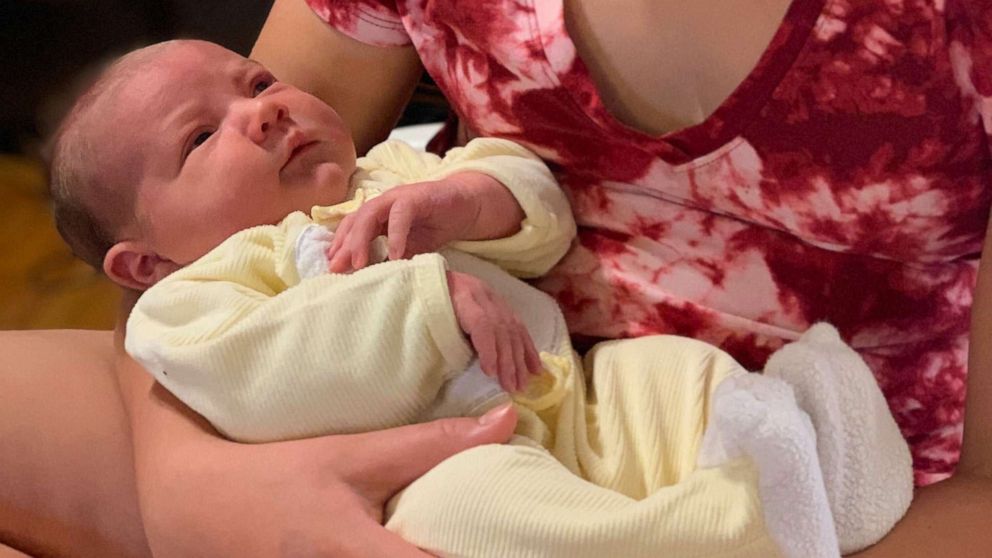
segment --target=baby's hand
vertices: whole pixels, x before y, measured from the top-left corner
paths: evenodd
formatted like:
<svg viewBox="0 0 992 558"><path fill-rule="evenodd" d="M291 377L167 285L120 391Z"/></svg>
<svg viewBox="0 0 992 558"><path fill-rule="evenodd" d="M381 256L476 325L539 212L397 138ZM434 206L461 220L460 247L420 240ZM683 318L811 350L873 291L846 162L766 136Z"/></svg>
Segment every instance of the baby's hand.
<svg viewBox="0 0 992 558"><path fill-rule="evenodd" d="M395 260L438 250L453 241L467 239L482 209L482 202L473 189L456 180L446 179L432 182L423 182L396 187L365 203L356 211L343 219L335 232L333 243L327 252L330 271L338 273L362 268L369 263L369 247L372 240L386 233L389 259Z"/></svg>
<svg viewBox="0 0 992 558"><path fill-rule="evenodd" d="M450 294L459 326L469 336L478 356L483 373L491 377L498 377L503 388L510 392L520 391L525 388L530 376L541 373L541 363L529 333L508 304L483 281L469 274L448 271L447 277Z"/></svg>

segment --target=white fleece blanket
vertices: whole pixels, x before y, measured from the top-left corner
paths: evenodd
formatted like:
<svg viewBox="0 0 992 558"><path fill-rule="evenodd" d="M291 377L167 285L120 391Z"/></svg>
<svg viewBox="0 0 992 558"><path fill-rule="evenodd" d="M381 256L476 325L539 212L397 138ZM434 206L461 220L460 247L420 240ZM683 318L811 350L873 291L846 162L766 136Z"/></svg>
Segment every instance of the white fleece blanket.
<svg viewBox="0 0 992 558"><path fill-rule="evenodd" d="M777 351L768 362L763 375L747 374L726 379L715 391L710 417L698 457L699 467L709 467L746 454L754 461L759 473L759 487L767 526L786 557L795 558L833 557L862 549L880 540L906 512L913 494L912 468L909 450L868 367L856 352L843 342L835 329L827 324L816 324L799 339Z"/></svg>

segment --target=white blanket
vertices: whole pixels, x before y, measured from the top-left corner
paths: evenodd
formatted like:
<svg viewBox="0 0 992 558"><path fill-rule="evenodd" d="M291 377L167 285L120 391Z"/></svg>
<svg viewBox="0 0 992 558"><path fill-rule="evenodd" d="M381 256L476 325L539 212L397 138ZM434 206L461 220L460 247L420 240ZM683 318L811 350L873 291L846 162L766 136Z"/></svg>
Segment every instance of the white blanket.
<svg viewBox="0 0 992 558"><path fill-rule="evenodd" d="M747 374L726 379L716 390L710 418L698 459L700 467L709 467L743 455L749 456L758 467L761 498L768 528L786 556L797 558L833 557L862 549L880 540L904 514L911 501L913 490L911 456L870 370L858 354L845 344L832 326L818 323L797 340L777 351L768 362L763 375Z"/></svg>

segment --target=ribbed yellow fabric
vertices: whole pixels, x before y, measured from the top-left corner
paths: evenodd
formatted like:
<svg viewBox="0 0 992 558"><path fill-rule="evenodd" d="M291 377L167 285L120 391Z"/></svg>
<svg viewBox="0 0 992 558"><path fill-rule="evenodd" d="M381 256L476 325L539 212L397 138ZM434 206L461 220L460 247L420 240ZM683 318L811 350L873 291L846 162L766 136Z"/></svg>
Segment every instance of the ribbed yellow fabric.
<svg viewBox="0 0 992 558"><path fill-rule="evenodd" d="M458 251L378 264L349 275L329 274L301 281L293 255L295 239L313 221L297 212L278 225L257 227L236 234L205 257L165 279L142 296L129 319L126 347L162 384L231 438L246 441L278 440L339 432L367 431L412 422L430 405L444 380L464 369L473 355L456 324L444 274L445 266L482 277L507 299L535 335L548 373L516 399L521 419L513 444L479 448L456 455L416 482L391 503L388 527L420 546L446 556L777 556L764 529L753 469L747 461L696 471L694 463L713 387L724 377L741 371L729 357L711 346L681 338L657 337L600 344L586 359L586 371L595 371L588 386L558 309L550 298L486 262ZM388 187L469 169L492 173L512 191L528 217L519 233L506 239L457 245L520 275L541 274L565 251L575 231L565 200L542 165L511 142L478 140L442 160L396 144L383 144L366 156L355 182L356 202L314 211L315 218L331 222Z"/></svg>
<svg viewBox="0 0 992 558"><path fill-rule="evenodd" d="M360 169L354 181L358 189L374 192L404 183L436 180L462 172L473 171L484 173L500 181L514 196L526 214L519 232L504 239L456 242L451 247L495 263L512 274L522 277L536 277L544 274L566 253L575 234L575 225L568 202L544 163L528 150L513 142L491 138L480 138L471 141L466 146L449 150L442 159L433 154L417 151L401 141L388 141L374 147L359 163Z"/></svg>
<svg viewBox="0 0 992 558"><path fill-rule="evenodd" d="M549 453L527 438L516 438L512 444L483 446L453 456L415 482L389 503L387 527L416 545L442 556L599 558L604 557L773 557L781 555L764 526L755 470L747 460L736 460L717 468L697 470L694 463L713 387L726 376L743 372L730 357L709 345L676 337L651 337L602 344L586 357L586 368L593 371L589 397L583 396L582 374L574 374L557 413L547 416L555 437ZM526 430L535 416L522 409Z"/></svg>
<svg viewBox="0 0 992 558"><path fill-rule="evenodd" d="M231 439L255 442L311 436L332 432L353 432L411 423L429 403L448 374L463 370L472 355L454 318L446 285L444 261L439 254L426 254L408 261L386 262L350 275L329 274L288 287L283 277L273 272L268 229L254 229L229 245L238 258L210 258L182 270L156 288L155 296L143 297L128 321L128 350L167 388ZM247 282L244 265L256 270Z"/></svg>

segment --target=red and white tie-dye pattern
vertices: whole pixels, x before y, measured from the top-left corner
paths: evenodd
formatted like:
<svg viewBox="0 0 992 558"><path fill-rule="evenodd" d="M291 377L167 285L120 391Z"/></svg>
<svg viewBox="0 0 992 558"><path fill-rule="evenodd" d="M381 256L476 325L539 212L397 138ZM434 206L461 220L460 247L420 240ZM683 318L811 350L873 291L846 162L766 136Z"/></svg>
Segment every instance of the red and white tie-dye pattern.
<svg viewBox="0 0 992 558"><path fill-rule="evenodd" d="M992 195L987 130L992 125L992 0L794 0L777 34L752 73L718 109L700 125L655 137L623 125L608 112L564 25L561 0L402 0L395 2L307 0L326 21L359 40L375 44L411 43L472 133L516 140L548 159L571 198L581 230L579 240L564 261L537 285L558 297L574 334L595 338L677 333L717 343L753 370L760 368L770 353L817 321L831 321L871 365L914 452L918 483L927 485L951 473L960 451L971 300ZM378 21L401 21L406 36L384 38L361 24L370 14Z"/></svg>
<svg viewBox="0 0 992 558"><path fill-rule="evenodd" d="M318 0L305 0L320 19L346 34L365 42L382 46L402 46L410 43L409 37L395 10L395 4L390 2L378 2L374 0L338 0L334 1Z"/></svg>

